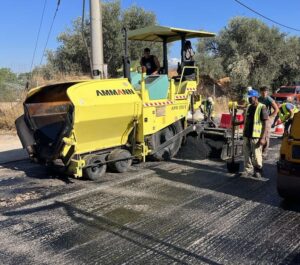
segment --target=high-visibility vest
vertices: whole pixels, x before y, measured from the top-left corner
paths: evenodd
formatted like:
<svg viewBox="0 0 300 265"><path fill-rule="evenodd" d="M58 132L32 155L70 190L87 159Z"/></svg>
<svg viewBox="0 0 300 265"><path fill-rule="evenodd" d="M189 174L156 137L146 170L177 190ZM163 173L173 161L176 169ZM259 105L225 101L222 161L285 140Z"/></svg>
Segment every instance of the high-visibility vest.
<svg viewBox="0 0 300 265"><path fill-rule="evenodd" d="M214 102L208 102L208 100L204 100L201 105L203 106L203 111L205 115L206 115L210 114L208 112L209 108L208 110L208 104L211 104L211 117L214 117L215 115L214 106Z"/></svg>
<svg viewBox="0 0 300 265"><path fill-rule="evenodd" d="M261 118L261 112L263 107L265 107L265 105L261 103L258 103L255 113L254 118L253 128L252 137L255 138L260 138L262 133L263 124ZM247 107L246 114L246 118L247 116L250 105Z"/></svg>
<svg viewBox="0 0 300 265"><path fill-rule="evenodd" d="M287 104L288 103L283 103L280 108L279 115L279 119L280 117L281 122L284 122L290 118L290 113L286 106ZM292 104L293 105L293 109L291 110L292 114L292 115L298 112L299 111L296 106Z"/></svg>

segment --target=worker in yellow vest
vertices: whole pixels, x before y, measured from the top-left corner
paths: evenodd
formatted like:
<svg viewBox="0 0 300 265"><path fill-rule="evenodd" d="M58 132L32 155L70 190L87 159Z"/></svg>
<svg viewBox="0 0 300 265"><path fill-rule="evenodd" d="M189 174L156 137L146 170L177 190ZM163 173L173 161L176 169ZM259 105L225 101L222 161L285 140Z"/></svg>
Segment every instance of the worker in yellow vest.
<svg viewBox="0 0 300 265"><path fill-rule="evenodd" d="M279 111L277 116L276 119L275 119L272 127L275 127L275 124L278 119L279 117L282 123L284 123L284 133L288 133L294 116L297 112L299 112L298 108L293 104L289 102L286 102L279 106Z"/></svg>
<svg viewBox="0 0 300 265"><path fill-rule="evenodd" d="M248 96L249 104L245 112L244 121L234 121L234 125L244 124L243 141L244 165L244 171L242 174L243 177L251 177L252 175L257 178L261 178L263 171L263 158L262 154L263 148L266 144L268 113L266 106L258 101L259 93L253 89L248 92Z"/></svg>

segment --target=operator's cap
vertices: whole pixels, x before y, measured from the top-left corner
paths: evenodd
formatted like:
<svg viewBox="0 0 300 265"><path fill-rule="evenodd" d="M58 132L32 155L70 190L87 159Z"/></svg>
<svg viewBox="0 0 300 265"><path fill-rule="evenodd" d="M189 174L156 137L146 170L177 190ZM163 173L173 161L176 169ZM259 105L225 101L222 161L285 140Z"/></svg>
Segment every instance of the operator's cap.
<svg viewBox="0 0 300 265"><path fill-rule="evenodd" d="M257 90L251 89L253 90L248 91L248 97L257 97L258 99L259 95L259 94Z"/></svg>

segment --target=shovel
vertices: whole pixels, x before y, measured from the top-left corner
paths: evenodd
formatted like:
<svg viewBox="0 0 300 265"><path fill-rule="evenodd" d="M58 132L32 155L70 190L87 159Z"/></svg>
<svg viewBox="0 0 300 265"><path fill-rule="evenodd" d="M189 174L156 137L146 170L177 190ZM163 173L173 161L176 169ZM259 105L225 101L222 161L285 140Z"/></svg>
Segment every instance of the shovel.
<svg viewBox="0 0 300 265"><path fill-rule="evenodd" d="M231 152L231 161L229 162L227 162L227 169L229 173L238 173L240 168L240 164L236 162L235 161L235 127L234 122L236 119L236 110L233 106L232 108L231 111L231 117L233 122L232 123L232 130L231 141L232 145Z"/></svg>

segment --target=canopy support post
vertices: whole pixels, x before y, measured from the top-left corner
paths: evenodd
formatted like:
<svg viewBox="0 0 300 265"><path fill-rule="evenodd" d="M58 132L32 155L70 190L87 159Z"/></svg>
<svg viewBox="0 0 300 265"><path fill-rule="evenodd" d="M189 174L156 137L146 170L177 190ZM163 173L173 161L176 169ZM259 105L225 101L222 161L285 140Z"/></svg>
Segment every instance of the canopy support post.
<svg viewBox="0 0 300 265"><path fill-rule="evenodd" d="M167 74L168 76L168 58L167 43L167 39L165 36L163 39L163 60L164 74Z"/></svg>
<svg viewBox="0 0 300 265"><path fill-rule="evenodd" d="M183 65L184 58L183 57L183 52L184 46L186 39L186 34L181 34L181 65Z"/></svg>

